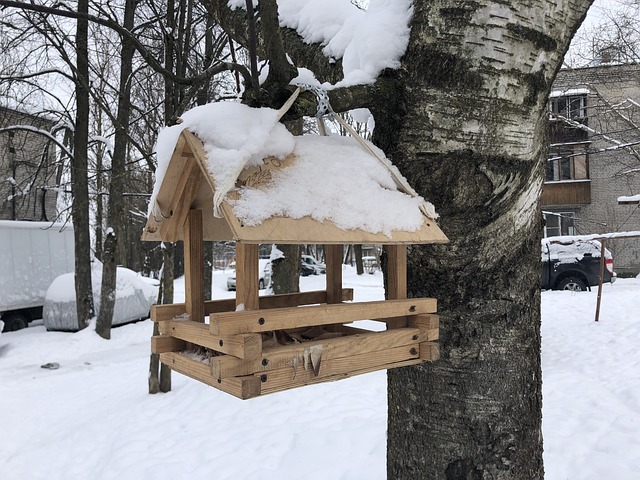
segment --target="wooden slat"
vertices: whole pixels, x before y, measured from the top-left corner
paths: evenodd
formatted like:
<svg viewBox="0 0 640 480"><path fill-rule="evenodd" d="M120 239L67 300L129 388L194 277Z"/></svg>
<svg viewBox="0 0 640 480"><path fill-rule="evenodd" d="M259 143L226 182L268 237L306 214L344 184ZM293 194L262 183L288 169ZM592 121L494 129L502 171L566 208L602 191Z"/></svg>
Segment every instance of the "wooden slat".
<svg viewBox="0 0 640 480"><path fill-rule="evenodd" d="M322 363L327 360L374 352L379 352L397 347L411 345L417 348L417 344L421 341L419 329L409 328L378 332L372 332L360 331L363 333L343 337L333 338L265 349L260 358L253 360L242 360L228 355L211 358L212 375L216 378L226 378L257 373L267 372L293 366L295 358L299 368L303 366L305 353L314 347L322 346Z"/></svg>
<svg viewBox="0 0 640 480"><path fill-rule="evenodd" d="M260 309L279 308L326 303L327 296L326 291L322 290L314 291L265 296L259 297ZM186 313L186 307L184 303L176 303L178 304L158 305L151 306L151 319L154 321L164 321L171 320ZM205 302L205 316L213 313L230 312L235 311L235 299L226 299L222 300L210 300ZM342 289L342 301L353 301L353 289L349 288L347 289Z"/></svg>
<svg viewBox="0 0 640 480"><path fill-rule="evenodd" d="M359 320L370 319L372 320L424 313L434 313L437 308L437 299L425 298L328 305L249 311L229 312L210 315L210 325L212 333L216 335L264 332L274 330L283 330L300 327L340 323L347 323Z"/></svg>
<svg viewBox="0 0 640 480"><path fill-rule="evenodd" d="M327 292L323 290L314 291L264 296L259 298L260 304L260 309L295 307L303 305L310 305L327 303ZM353 288L342 289L342 301L353 301Z"/></svg>
<svg viewBox="0 0 640 480"><path fill-rule="evenodd" d="M383 352L377 352L323 361L320 366L319 376L315 377L311 369L305 370L299 367L295 373L295 378L292 367L261 374L256 374L256 378L262 379L261 394L266 394L311 384L342 379L365 373L369 373L378 370L421 363L424 361L419 359L417 346L396 347Z"/></svg>
<svg viewBox="0 0 640 480"><path fill-rule="evenodd" d="M242 399L252 398L261 394L261 382L259 378L254 376L240 377L229 379L220 380L211 376L209 365L187 357L178 353L160 353L160 361L179 373L180 373Z"/></svg>
<svg viewBox="0 0 640 480"><path fill-rule="evenodd" d="M420 329L422 333L421 339L429 341L434 341L439 339L439 316L434 314L428 314L424 315L419 315L407 317L408 326Z"/></svg>
<svg viewBox="0 0 640 480"><path fill-rule="evenodd" d="M386 298L391 299L407 299L407 245L386 245L387 259L387 293ZM387 329L400 328L407 326L406 317L399 317L387 320Z"/></svg>
<svg viewBox="0 0 640 480"><path fill-rule="evenodd" d="M162 336L151 336L151 353L158 354L168 352L176 352L184 350L186 347L186 342L180 339L169 336L160 335Z"/></svg>
<svg viewBox="0 0 640 480"><path fill-rule="evenodd" d="M208 325L202 323L191 321L169 321L158 322L159 333L167 335L226 354L245 359L251 359L260 358L262 351L262 338L260 334L248 334L225 336L220 336L212 335Z"/></svg>
<svg viewBox="0 0 640 480"><path fill-rule="evenodd" d="M326 265L326 279L327 303L332 304L342 302L342 265L343 245L339 244L339 245L324 245Z"/></svg>
<svg viewBox="0 0 640 480"><path fill-rule="evenodd" d="M204 323L205 312L204 307L204 250L202 224L202 210L190 210L187 215L187 219L184 228L184 256L185 278L185 300L186 312L191 320Z"/></svg>
<svg viewBox="0 0 640 480"><path fill-rule="evenodd" d="M425 361L435 361L440 359L440 350L438 342L423 342L419 344L419 358Z"/></svg>

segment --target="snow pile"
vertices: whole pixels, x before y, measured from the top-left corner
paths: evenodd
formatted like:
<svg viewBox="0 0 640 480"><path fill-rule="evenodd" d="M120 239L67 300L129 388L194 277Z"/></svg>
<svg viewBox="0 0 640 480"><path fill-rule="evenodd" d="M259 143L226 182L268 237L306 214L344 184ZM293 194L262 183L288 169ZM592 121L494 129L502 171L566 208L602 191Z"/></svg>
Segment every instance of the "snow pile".
<svg viewBox="0 0 640 480"><path fill-rule="evenodd" d="M413 11L411 0L372 0L367 10L363 11L345 0L277 0L281 26L295 29L305 42L324 44L323 52L328 58L342 59L344 78L335 87L372 83L384 68L399 68L400 60L408 45L410 29L409 24ZM246 2L242 0L230 0L228 3L231 8L246 8ZM324 87L332 87L328 83Z"/></svg>
<svg viewBox="0 0 640 480"><path fill-rule="evenodd" d="M220 102L197 107L185 113L181 124L161 130L157 144L158 166L150 210L153 206L180 132L187 128L202 140L207 157L207 168L214 181L217 194L233 189L239 174L244 168L263 165L263 159L267 157L282 159L293 153L297 159L293 164L271 172L270 180L253 188L243 187L238 190L239 199L231 201L234 213L245 225L256 225L273 216L287 216L295 219L309 216L320 222L329 221L346 230L359 228L369 232L390 235L393 230L416 231L424 223L424 217L418 208L425 202L433 218L437 216L434 207L421 197L413 197L398 191L390 173L374 156L364 150L355 139L348 137L293 136L277 119L277 111L269 108L252 108L236 102ZM402 177L385 157L382 151L371 145L373 149L397 175Z"/></svg>
<svg viewBox="0 0 640 480"><path fill-rule="evenodd" d="M218 189L230 182L234 183L240 170L244 167L261 164L264 157L269 156L283 158L293 150L293 137L277 119L277 111L269 108L253 108L237 102L219 102L196 107L181 115L182 123L171 127L166 127L159 132L156 147L158 164L150 211L166 171L180 133L187 128L203 141L208 160L208 167Z"/></svg>
<svg viewBox="0 0 640 480"><path fill-rule="evenodd" d="M547 260L547 253L552 261L559 261L563 263L578 263L586 255L596 258L600 258L601 254L601 244L599 241L590 239L583 239L579 237L563 236L549 237L542 239L542 261ZM611 252L605 248L605 258L612 258Z"/></svg>
<svg viewBox="0 0 640 480"><path fill-rule="evenodd" d="M622 196L618 197L617 201L620 202L640 202L640 194L636 195L630 196Z"/></svg>
<svg viewBox="0 0 640 480"><path fill-rule="evenodd" d="M385 371L242 401L179 374L173 374L171 394L147 395L151 322L147 321L114 329L110 342L99 338L91 327L74 334L45 331L43 325L0 335L0 422L3 440L0 444L0 477L11 479L50 480L84 479L109 480L212 478L218 480L385 479L387 400ZM603 478L636 480L640 461L640 374L638 306L640 302L640 279L621 279L604 289L600 323L593 321L598 292L542 292L542 353L544 410L543 415L545 475L546 480L599 480ZM355 301L383 300L382 274L356 276L352 267L343 268L344 288L354 288ZM214 272L213 298L230 298L223 272ZM301 291L324 289L324 275L301 277ZM184 301L184 281L176 280L175 302ZM52 361L61 364L57 371L39 368Z"/></svg>

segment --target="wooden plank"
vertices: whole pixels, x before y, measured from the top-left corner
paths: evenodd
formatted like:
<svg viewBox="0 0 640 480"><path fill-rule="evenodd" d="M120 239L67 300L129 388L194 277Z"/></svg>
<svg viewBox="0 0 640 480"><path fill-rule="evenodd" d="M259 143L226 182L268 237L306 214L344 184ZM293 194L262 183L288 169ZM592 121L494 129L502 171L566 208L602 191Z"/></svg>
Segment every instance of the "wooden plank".
<svg viewBox="0 0 640 480"><path fill-rule="evenodd" d="M259 297L260 309L282 308L289 307L295 307L303 305L310 305L327 303L327 292L322 289L317 291L301 292L296 293L273 295ZM341 301L353 301L353 288L342 289L341 296Z"/></svg>
<svg viewBox="0 0 640 480"><path fill-rule="evenodd" d="M325 290L314 291L264 296L259 297L260 309L279 308L326 303L327 295ZM165 321L174 319L183 315L186 313L186 307L184 303L176 303L178 304L156 305L152 305L150 318L154 321ZM235 311L235 299L225 299L221 300L211 300L205 301L205 316L213 313L230 312ZM342 289L342 301L353 301L353 288Z"/></svg>
<svg viewBox="0 0 640 480"><path fill-rule="evenodd" d="M386 271L387 279L386 286L387 290L386 294L386 298L391 299L407 299L407 249L406 245L389 245L385 247L387 255L387 264ZM406 327L406 317L397 317L392 319L387 320L387 328L389 329Z"/></svg>
<svg viewBox="0 0 640 480"><path fill-rule="evenodd" d="M422 333L421 338L422 340L431 341L439 340L439 316L434 314L428 314L426 315L419 315L407 317L408 326L420 329Z"/></svg>
<svg viewBox="0 0 640 480"><path fill-rule="evenodd" d="M259 282L258 261L259 256L258 245L254 244L246 244L236 243L236 306L244 305L245 310L259 310L259 290L258 286Z"/></svg>
<svg viewBox="0 0 640 480"><path fill-rule="evenodd" d="M219 313L210 314L210 325L212 333L216 335L264 332L274 330L283 330L300 327L351 322L359 320L372 319L370 320L425 313L434 313L437 309L437 299L425 298L412 299L312 306L276 309Z"/></svg>
<svg viewBox="0 0 640 480"><path fill-rule="evenodd" d="M399 366L413 365L424 362L418 356L418 345L398 347L382 352L376 352L348 357L326 360L321 363L318 377L314 376L312 369L306 370L299 368L294 372L292 367L254 375L262 381L261 394L266 394L311 384L342 379L361 374Z"/></svg>
<svg viewBox="0 0 640 480"><path fill-rule="evenodd" d="M202 210L190 210L187 215L187 219L184 228L184 256L185 278L185 300L186 312L190 320L204 323L205 312L204 307L204 249L202 227Z"/></svg>
<svg viewBox="0 0 640 480"><path fill-rule="evenodd" d="M208 325L193 321L172 320L168 321L158 322L159 333L167 335L223 353L244 359L251 359L260 358L262 351L262 338L260 334L248 334L225 336L220 336L212 335Z"/></svg>
<svg viewBox="0 0 640 480"><path fill-rule="evenodd" d="M379 352L393 348L410 345L417 347L417 343L421 341L419 329L409 328L378 332L371 332L361 331L361 333L344 337L333 338L265 349L260 358L253 360L242 360L228 355L211 358L211 365L212 375L216 378L223 378L267 372L293 366L295 362L299 369L304 367L305 357L309 358L309 353L312 348L321 348L322 365L327 360L374 352Z"/></svg>
<svg viewBox="0 0 640 480"><path fill-rule="evenodd" d="M180 339L169 336L160 335L162 336L151 336L151 353L158 354L168 352L176 352L184 350L186 347L186 342Z"/></svg>
<svg viewBox="0 0 640 480"><path fill-rule="evenodd" d="M342 302L342 266L343 244L334 245L330 244L324 246L326 265L326 279L327 303L332 304Z"/></svg>
<svg viewBox="0 0 640 480"><path fill-rule="evenodd" d="M409 244L436 243L448 243L448 239L434 221L425 217L424 222L418 230L412 232L402 231L393 231L388 235L381 233L371 233L361 229L347 230L341 229L329 220L319 222L307 216L297 219L285 217L272 217L255 226L245 226L234 216L231 208L227 202L222 202L222 209L236 240L246 243L305 244ZM206 240L231 240L217 236Z"/></svg>
<svg viewBox="0 0 640 480"><path fill-rule="evenodd" d="M181 354L172 352L160 353L160 361L177 372L199 381L242 399L252 398L261 394L261 383L260 378L254 376L240 377L229 379L220 380L211 376L209 365Z"/></svg>
<svg viewBox="0 0 640 480"><path fill-rule="evenodd" d="M440 348L438 342L423 342L419 344L419 358L425 361L435 361L440 359Z"/></svg>

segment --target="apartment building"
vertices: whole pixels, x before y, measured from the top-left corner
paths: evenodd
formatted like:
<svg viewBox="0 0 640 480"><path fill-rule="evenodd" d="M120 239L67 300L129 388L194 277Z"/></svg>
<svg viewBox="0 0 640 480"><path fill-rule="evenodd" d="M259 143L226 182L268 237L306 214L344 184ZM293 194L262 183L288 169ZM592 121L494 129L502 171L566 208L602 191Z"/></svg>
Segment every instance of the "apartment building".
<svg viewBox="0 0 640 480"><path fill-rule="evenodd" d="M11 220L52 221L56 219L57 191L54 187L59 184L60 170L55 162L55 145L34 130L50 131L53 125L52 121L20 111L0 106L0 220Z"/></svg>
<svg viewBox="0 0 640 480"><path fill-rule="evenodd" d="M545 236L595 234L622 231L640 231L640 207L634 204L618 204L618 197L640 194L640 65L602 63L595 66L560 71L553 86L549 101L549 154L542 200L545 217ZM622 274L634 275L640 273L640 241L636 239L610 241L606 246L614 252L616 272Z"/></svg>

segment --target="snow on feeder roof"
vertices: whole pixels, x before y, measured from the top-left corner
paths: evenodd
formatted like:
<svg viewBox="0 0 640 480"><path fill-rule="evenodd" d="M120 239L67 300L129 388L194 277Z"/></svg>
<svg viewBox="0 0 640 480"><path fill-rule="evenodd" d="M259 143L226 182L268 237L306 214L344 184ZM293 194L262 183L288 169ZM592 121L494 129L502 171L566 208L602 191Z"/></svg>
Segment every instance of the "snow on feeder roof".
<svg viewBox="0 0 640 480"><path fill-rule="evenodd" d="M433 220L438 217L432 205L420 197L408 194L398 189L394 177L404 179L382 152L371 144L367 145L381 160L366 150L352 137L310 135L295 137L279 122L278 111L267 108L252 108L239 103L224 102L197 107L184 114L180 125L167 128L160 133L157 146L158 168L143 239L170 241L182 240L182 227L189 209L203 209L204 240L234 240L246 243L378 243L389 244L444 243L448 240Z"/></svg>

